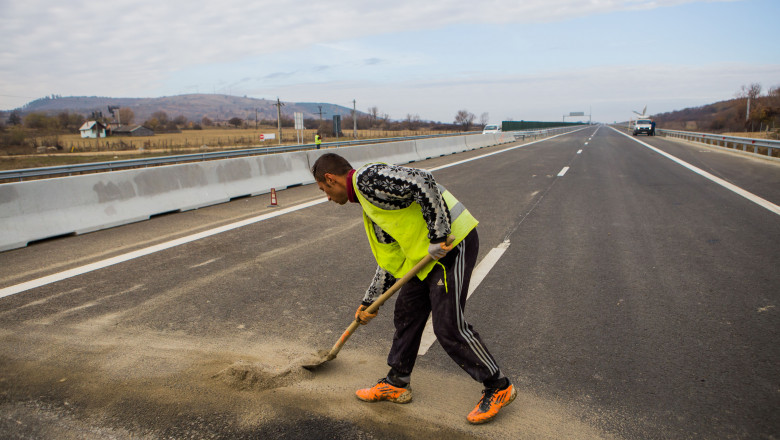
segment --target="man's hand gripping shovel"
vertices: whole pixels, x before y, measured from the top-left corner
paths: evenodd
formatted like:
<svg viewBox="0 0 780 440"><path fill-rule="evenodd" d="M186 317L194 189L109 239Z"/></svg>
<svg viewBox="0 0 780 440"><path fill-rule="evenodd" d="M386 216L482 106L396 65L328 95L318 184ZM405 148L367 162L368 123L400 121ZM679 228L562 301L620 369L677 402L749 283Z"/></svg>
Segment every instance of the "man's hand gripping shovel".
<svg viewBox="0 0 780 440"><path fill-rule="evenodd" d="M431 255L427 255L421 260L401 278L399 279L375 301L370 306L365 309L365 313L370 315L376 313L383 303L395 294L400 288L417 275L420 270L435 259ZM335 344L330 351L321 350L308 362L301 366L308 370L312 370L335 358L348 339L361 324L357 317L347 328ZM449 236L446 241L445 248L448 251L455 237Z"/></svg>

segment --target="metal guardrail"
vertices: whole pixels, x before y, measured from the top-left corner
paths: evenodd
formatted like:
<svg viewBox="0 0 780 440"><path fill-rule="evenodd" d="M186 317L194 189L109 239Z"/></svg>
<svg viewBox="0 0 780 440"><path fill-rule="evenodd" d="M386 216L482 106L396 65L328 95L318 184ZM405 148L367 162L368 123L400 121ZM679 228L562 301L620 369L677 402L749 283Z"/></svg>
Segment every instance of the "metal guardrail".
<svg viewBox="0 0 780 440"><path fill-rule="evenodd" d="M657 129L656 132L664 136L702 143L732 149L741 149L742 151L749 152L747 148L752 147L752 153L757 155L770 157L776 159L780 159L780 141L746 138L713 134L699 133L661 129ZM767 154L765 155L761 153L761 148L766 148ZM772 151L777 150L777 152Z"/></svg>
<svg viewBox="0 0 780 440"><path fill-rule="evenodd" d="M198 153L172 156L164 156L152 158L132 159L82 164L0 171L0 183L12 181L22 181L28 178L35 178L61 176L67 176L87 172L106 172L143 167L168 165L181 163L223 159L257 155L280 153L314 149L317 146L313 143L287 146L267 147L261 147L237 150ZM362 145L410 140L479 134L482 132L462 132L464 133L386 138L322 143L322 147L338 147ZM569 126L556 129L530 130L526 131L514 132L515 139L524 139L531 136L535 137L558 131L564 131Z"/></svg>

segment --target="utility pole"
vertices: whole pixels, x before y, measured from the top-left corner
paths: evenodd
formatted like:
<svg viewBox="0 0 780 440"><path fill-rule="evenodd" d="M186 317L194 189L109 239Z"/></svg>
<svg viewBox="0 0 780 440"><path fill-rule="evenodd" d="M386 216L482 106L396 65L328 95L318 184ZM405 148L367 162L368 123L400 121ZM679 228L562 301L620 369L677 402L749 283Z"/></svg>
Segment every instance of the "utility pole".
<svg viewBox="0 0 780 440"><path fill-rule="evenodd" d="M352 112L353 126L353 139L357 139L357 131L356 110L356 101L357 100L353 99L353 108Z"/></svg>
<svg viewBox="0 0 780 440"><path fill-rule="evenodd" d="M258 128L258 110L257 108L255 109L256 113L256 131Z"/></svg>
<svg viewBox="0 0 780 440"><path fill-rule="evenodd" d="M277 115L278 131L279 145L281 145L282 130L281 129L281 108L284 104L280 102L279 97L277 97L277 102L278 103L274 104L277 108Z"/></svg>
<svg viewBox="0 0 780 440"><path fill-rule="evenodd" d="M323 116L322 106L320 105L318 105L319 111L319 118L321 122L322 120L322 114Z"/></svg>

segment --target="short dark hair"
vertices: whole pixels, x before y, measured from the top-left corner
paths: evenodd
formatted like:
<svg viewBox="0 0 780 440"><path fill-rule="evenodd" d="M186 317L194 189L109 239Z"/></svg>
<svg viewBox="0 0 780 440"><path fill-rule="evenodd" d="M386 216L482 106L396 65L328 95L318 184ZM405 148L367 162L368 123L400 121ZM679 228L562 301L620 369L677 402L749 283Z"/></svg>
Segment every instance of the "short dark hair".
<svg viewBox="0 0 780 440"><path fill-rule="evenodd" d="M346 159L339 155L334 153L326 153L319 157L315 162L311 169L311 171L316 181L321 182L325 182L325 174L329 173L340 176L349 173L353 168L349 162Z"/></svg>

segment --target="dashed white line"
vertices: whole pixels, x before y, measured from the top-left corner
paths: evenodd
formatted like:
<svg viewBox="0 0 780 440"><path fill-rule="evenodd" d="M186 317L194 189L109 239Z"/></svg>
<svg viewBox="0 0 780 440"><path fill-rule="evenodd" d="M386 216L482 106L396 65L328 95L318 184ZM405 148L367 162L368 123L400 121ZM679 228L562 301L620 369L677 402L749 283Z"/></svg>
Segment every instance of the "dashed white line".
<svg viewBox="0 0 780 440"><path fill-rule="evenodd" d="M557 176L559 177L563 177L569 169L571 167L566 166L559 172Z"/></svg>

